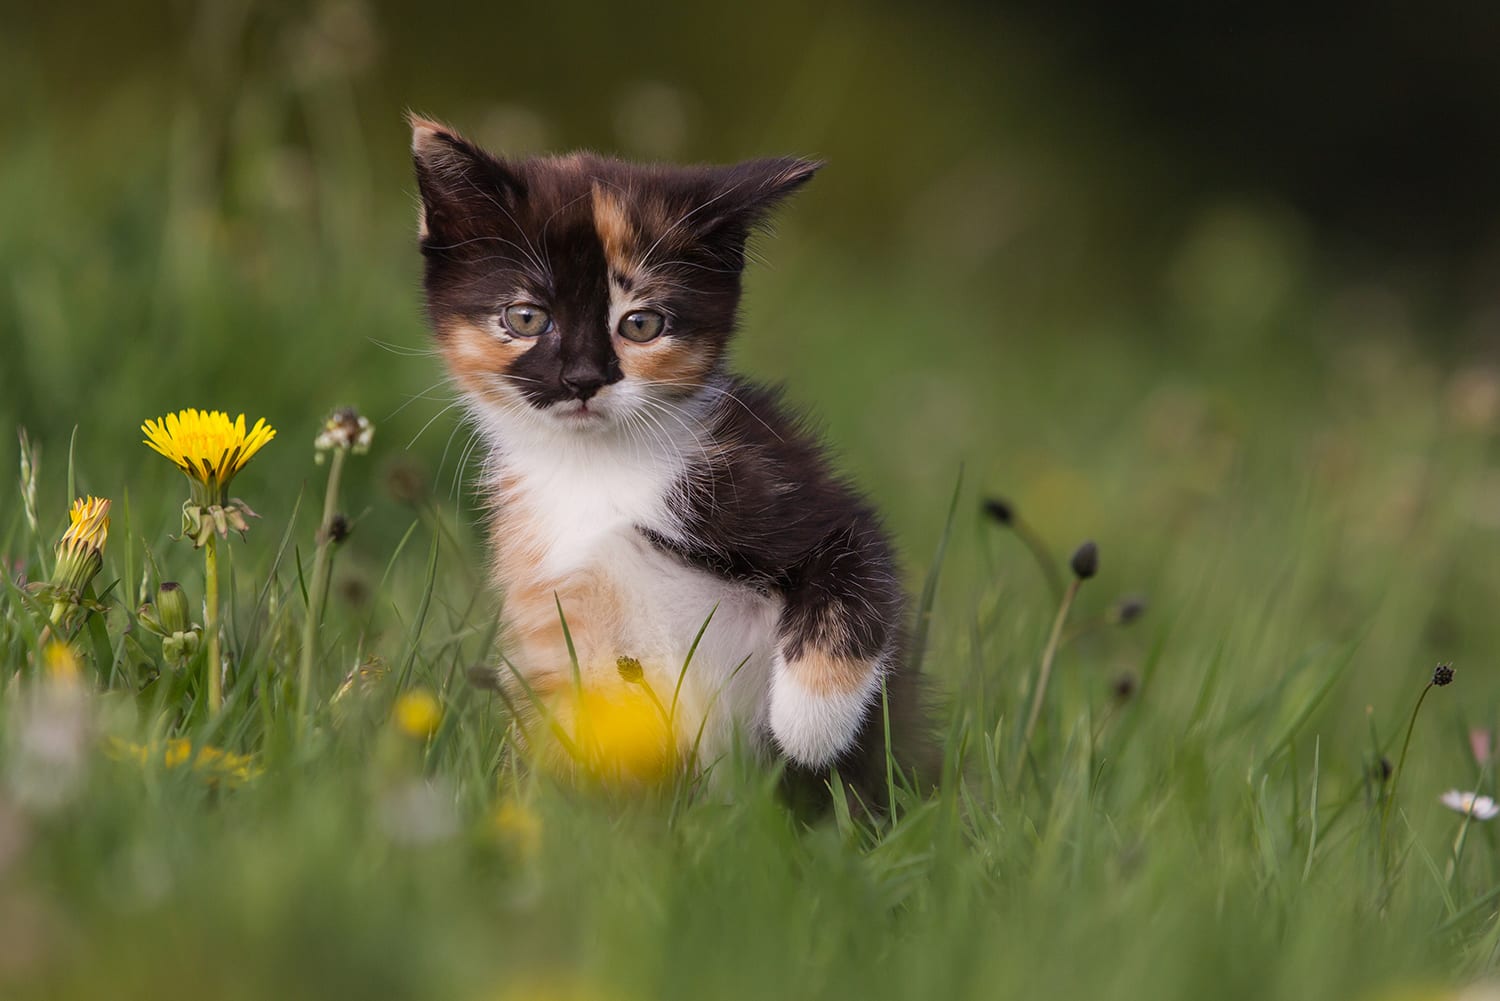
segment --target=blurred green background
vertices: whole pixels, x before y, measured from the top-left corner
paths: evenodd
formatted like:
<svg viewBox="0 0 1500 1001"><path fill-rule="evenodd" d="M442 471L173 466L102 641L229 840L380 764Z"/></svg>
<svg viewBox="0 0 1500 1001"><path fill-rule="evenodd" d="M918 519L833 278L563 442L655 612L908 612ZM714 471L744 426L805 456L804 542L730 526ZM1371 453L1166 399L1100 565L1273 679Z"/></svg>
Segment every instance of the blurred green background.
<svg viewBox="0 0 1500 1001"><path fill-rule="evenodd" d="M224 968L200 940L246 939L244 996L273 980L322 997L381 981L420 997L429 978L565 955L690 998L754 981L766 997L796 996L806 970L891 992L1096 996L1128 981L1145 996L1352 996L1389 975L1447 978L1495 968L1495 835L1488 827L1454 880L1411 862L1395 903L1367 865L1369 770L1438 660L1455 661L1460 683L1429 701L1406 783L1410 838L1442 866L1456 820L1434 798L1447 785L1493 785L1493 761L1474 762L1466 730L1497 723L1500 566L1500 151L1492 124L1500 107L1499 6L1435 0L1418 12L1271 2L1227 12L1186 4L852 4L221 3L4 5L0 36L0 470L15 468L17 424L42 444L44 523L61 520L70 436L80 488L116 498L111 574L141 563L118 539L154 540L166 572L199 581L193 554L174 544L181 481L139 443L141 419L191 405L266 416L281 433L234 485L265 518L242 545L244 607L306 483L296 542L311 539L323 473L311 465L313 432L330 408L354 403L379 426L372 455L351 460L344 495L357 529L338 557L328 685L371 651L396 660L417 646L428 530L398 559L388 608L370 596L414 516L403 500L415 480L440 500L478 563L468 438L423 328L405 109L421 110L508 154L587 147L632 157L719 161L773 153L818 154L831 165L783 211L752 272L736 363L817 414L841 460L890 516L914 586L930 567L961 467L964 485L938 602L928 669L943 680L977 780L959 832L923 813L858 854L827 828L804 837L758 799L642 823L597 805L545 800L546 864L505 867L507 884L447 845L402 855L370 824L361 754L329 755L303 789L281 774L220 810L104 780L86 824L64 815L27 861L41 910L63 910L108 961L76 982L155 982L156 944L200 941L186 972ZM1059 554L1094 536L1104 570L1081 594L1077 623L1096 622L1122 593L1149 595L1147 619L1127 632L1085 630L1060 661L1035 790L997 779L1055 605L1022 547L978 517L982 497L1006 495ZM476 816L494 799L495 719L459 681L488 604L446 548L419 677L468 716L438 760ZM1109 687L1122 674L1142 680L1141 696L1116 718ZM20 525L15 490L0 488L0 525ZM1315 842L1329 818L1344 821L1330 850ZM739 966L712 960L725 941L740 943ZM37 923L0 907L0 931ZM1075 773L1078 733L1093 734Z"/></svg>

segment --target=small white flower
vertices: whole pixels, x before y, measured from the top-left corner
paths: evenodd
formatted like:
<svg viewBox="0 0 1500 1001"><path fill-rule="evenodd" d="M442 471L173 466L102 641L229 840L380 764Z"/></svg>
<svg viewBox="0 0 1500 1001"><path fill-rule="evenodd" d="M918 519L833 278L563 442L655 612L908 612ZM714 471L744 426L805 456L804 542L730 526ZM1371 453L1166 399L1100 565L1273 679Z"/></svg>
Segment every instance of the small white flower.
<svg viewBox="0 0 1500 1001"><path fill-rule="evenodd" d="M1476 820L1487 821L1500 815L1500 806L1493 798L1466 791L1450 790L1440 796L1440 801L1446 806L1456 812L1471 816Z"/></svg>

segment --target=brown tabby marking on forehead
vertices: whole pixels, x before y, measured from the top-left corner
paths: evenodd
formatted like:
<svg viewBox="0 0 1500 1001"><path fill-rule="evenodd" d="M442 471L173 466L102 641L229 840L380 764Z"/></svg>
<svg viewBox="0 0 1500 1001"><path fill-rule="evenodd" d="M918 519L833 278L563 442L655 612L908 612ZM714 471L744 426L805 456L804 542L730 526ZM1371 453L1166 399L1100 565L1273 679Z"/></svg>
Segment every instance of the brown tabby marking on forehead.
<svg viewBox="0 0 1500 1001"><path fill-rule="evenodd" d="M592 188L592 208L594 225L601 241L612 278L618 281L620 277L630 278L633 269L634 233L627 207L619 195L596 181Z"/></svg>

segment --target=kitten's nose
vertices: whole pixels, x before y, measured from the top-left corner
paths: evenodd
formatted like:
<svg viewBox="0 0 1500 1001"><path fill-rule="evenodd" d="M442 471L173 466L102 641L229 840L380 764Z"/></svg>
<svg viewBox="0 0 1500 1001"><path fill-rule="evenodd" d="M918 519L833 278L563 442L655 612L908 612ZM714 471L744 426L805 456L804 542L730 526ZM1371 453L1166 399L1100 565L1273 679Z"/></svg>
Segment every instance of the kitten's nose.
<svg viewBox="0 0 1500 1001"><path fill-rule="evenodd" d="M606 381L601 373L586 371L563 372L561 379L562 384L580 401L586 401L596 394Z"/></svg>

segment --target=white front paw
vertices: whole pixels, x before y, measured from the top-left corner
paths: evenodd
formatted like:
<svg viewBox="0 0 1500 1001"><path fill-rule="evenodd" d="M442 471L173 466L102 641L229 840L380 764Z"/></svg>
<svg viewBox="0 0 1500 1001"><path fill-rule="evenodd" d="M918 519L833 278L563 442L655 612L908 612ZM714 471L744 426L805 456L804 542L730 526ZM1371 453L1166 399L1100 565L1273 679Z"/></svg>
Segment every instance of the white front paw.
<svg viewBox="0 0 1500 1001"><path fill-rule="evenodd" d="M806 658L790 666L778 652L772 673L769 716L772 735L782 752L799 765L811 768L827 767L855 744L862 721L879 694L881 673L876 663L863 664L858 672L851 671L849 662L839 662L832 667Z"/></svg>

